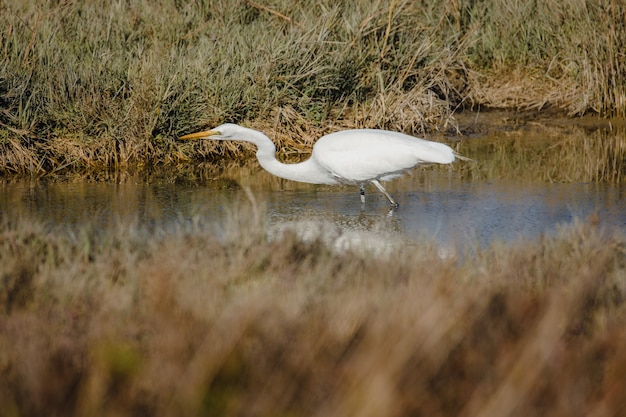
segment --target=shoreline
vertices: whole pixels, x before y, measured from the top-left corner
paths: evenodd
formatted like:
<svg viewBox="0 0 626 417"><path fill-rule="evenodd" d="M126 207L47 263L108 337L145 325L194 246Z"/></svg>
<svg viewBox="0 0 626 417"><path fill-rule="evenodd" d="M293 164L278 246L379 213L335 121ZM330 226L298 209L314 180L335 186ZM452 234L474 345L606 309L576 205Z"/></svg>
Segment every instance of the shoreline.
<svg viewBox="0 0 626 417"><path fill-rule="evenodd" d="M0 178L32 178L55 177L59 179L68 174L73 176L119 174L126 176L149 175L157 170L188 172L194 170L187 165L201 165L205 167L219 161L216 165L227 163L245 164L255 160L254 149L250 144L223 143L218 145L209 141L193 143L180 142L175 138L166 139L164 149L156 149L152 146L153 156L144 149L144 157L140 160L128 159L122 163L115 155L120 149L113 149L95 139L84 142L59 138L49 142L28 141L29 145L24 146L12 141L5 153L4 166L0 165ZM431 140L456 144L485 138L503 133L520 132L532 130L537 135L543 131L552 135L556 132L569 132L578 129L588 133L600 130L626 129L626 119L614 118L610 119L594 115L568 117L561 112L521 111L491 109L482 111L463 111L452 115L451 127L443 131L433 131L423 135L413 134ZM279 147L278 154L290 161L306 159L310 153L311 145L318 137L335 130L331 126L321 127L306 126L306 137L295 137L298 132L291 134L285 131L288 126L279 126L265 131ZM257 121L249 124L252 128L262 129L271 123ZM7 164L7 152L17 154L13 165ZM108 158L108 164L104 166L101 155L107 151L112 153ZM161 160L166 152L170 153L166 162ZM95 155L98 159L91 160L89 155Z"/></svg>

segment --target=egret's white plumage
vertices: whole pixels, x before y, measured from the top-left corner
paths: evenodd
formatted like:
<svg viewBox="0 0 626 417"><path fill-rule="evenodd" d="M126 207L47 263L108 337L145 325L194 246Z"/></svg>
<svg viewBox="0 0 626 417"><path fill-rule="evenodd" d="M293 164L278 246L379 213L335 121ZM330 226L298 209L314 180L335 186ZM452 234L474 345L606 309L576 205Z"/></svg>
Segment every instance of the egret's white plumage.
<svg viewBox="0 0 626 417"><path fill-rule="evenodd" d="M224 124L211 130L194 133L180 137L180 139L194 139L237 140L251 142L257 146L256 156L264 169L276 176L290 180L309 183L334 185L343 184L361 185L362 202L364 199L364 184L371 182L385 195L393 206L399 206L382 186L379 181L388 181L401 175L407 170L421 164L430 163L449 164L455 160L455 152L445 144L425 140L397 132L373 129L360 129L340 131L323 136L314 145L311 157L307 161L291 164L283 164L275 158L276 147L266 135L259 131L232 124Z"/></svg>

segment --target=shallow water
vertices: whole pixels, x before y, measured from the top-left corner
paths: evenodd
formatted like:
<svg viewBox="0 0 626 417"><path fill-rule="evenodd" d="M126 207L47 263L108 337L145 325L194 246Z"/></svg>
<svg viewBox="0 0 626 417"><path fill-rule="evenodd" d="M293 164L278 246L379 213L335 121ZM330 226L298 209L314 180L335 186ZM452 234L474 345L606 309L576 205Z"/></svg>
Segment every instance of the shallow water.
<svg viewBox="0 0 626 417"><path fill-rule="evenodd" d="M554 231L558 225L596 215L605 228L626 230L626 190L623 186L595 183L555 184L543 183L528 183L510 180L475 181L462 179L454 172L422 171L390 183L388 189L400 204L400 209L390 210L387 200L372 187L368 189L366 205L362 208L358 191L355 187L330 187L293 184L284 189L279 186L248 186L256 205L263 206L269 230L274 235L285 229L293 229L304 238L324 237L340 248L348 248L358 244L386 250L399 245L431 239L447 247L457 247L466 243L487 245L495 241L511 241L524 237L530 238ZM103 228L121 220L135 221L141 226L169 228L199 218L205 223L214 223L218 231L237 204L249 204L249 196L239 187L225 187L219 182L208 182L200 185L156 183L25 183L3 184L0 194L0 210L11 216L24 215L41 219L54 225L78 226L89 221Z"/></svg>
<svg viewBox="0 0 626 417"><path fill-rule="evenodd" d="M115 182L50 182L45 180L0 183L0 211L11 217L21 216L38 218L53 225L74 227L89 221L102 228L119 221L136 221L140 226L168 228L194 221L212 225L218 234L230 217L236 216L235 206L255 204L266 219L269 236L276 236L286 229L291 229L306 239L323 238L339 249L358 247L387 251L399 246L427 240L452 249L467 245L488 245L495 241L508 242L554 232L559 226L594 215L604 229L626 231L626 188L622 179L625 142L624 130L596 129L591 132L583 129L529 132L528 128L520 134L498 131L492 136L471 140L459 149L477 163L458 162L451 168L416 168L409 175L386 184L386 188L400 204L400 209L390 210L387 200L372 186L368 187L366 206L361 206L358 188L349 186L335 187L294 183L272 177L254 163L205 175L201 179L181 181L175 177L128 179ZM617 156L606 158L611 164L605 164L602 155L607 152L617 152Z"/></svg>

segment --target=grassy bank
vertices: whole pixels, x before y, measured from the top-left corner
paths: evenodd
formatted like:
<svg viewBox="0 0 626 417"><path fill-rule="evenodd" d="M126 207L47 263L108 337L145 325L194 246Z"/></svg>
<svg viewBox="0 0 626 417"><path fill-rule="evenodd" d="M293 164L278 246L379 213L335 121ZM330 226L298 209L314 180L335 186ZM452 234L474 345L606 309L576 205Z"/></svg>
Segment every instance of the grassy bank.
<svg viewBox="0 0 626 417"><path fill-rule="evenodd" d="M454 113L464 109L495 108L520 109L555 109L574 116L590 112L608 116L626 116L626 62L623 58L625 6L620 2L566 0L557 4L529 1L379 1L253 1L177 2L168 0L123 2L42 2L9 0L0 3L4 24L0 30L0 172L46 174L71 170L140 168L153 165L177 165L193 159L234 156L237 145L217 149L210 144L182 145L174 140L179 134L225 121L240 122L266 130L286 148L302 149L323 132L346 127L375 127L414 132L455 130Z"/></svg>
<svg viewBox="0 0 626 417"><path fill-rule="evenodd" d="M242 206L222 240L192 221L173 233L142 230L130 224L103 230L87 225L70 233L31 221L2 219L0 227L0 415L117 415L124 415L391 416L618 415L626 405L626 354L623 348L626 341L626 242L623 236L601 232L592 219L563 228L554 235L516 244L477 249L472 257L438 258L436 248L427 244L380 259L352 253L335 254L320 243L303 244L289 234L269 243L255 213Z"/></svg>

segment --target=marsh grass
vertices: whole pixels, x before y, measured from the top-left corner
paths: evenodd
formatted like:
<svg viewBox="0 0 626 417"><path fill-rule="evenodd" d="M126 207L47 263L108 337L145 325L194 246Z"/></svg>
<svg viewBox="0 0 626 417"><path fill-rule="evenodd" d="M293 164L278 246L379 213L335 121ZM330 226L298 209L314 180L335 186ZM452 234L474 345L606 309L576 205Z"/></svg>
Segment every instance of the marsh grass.
<svg viewBox="0 0 626 417"><path fill-rule="evenodd" d="M593 219L560 228L553 236L477 249L471 257L440 258L434 246L426 244L379 258L356 252L336 253L317 240L305 244L290 233L268 242L258 207L242 202L226 226L229 231L220 238L198 222L184 224L175 232L142 229L130 223L103 229L86 225L72 231L56 229L29 219L2 219L0 231L0 415L335 415L392 416L420 414L502 416L618 414L625 404L626 335L624 301L626 294L626 243L623 236L601 230Z"/></svg>
<svg viewBox="0 0 626 417"><path fill-rule="evenodd" d="M626 116L623 47L626 42L623 3L569 0L556 4L531 1L492 1L414 2L402 0L380 1L254 1L182 2L163 0L108 3L5 1L0 4L3 20L0 49L0 168L4 174L19 173L39 176L66 171L140 169L153 165L175 165L202 158L239 157L239 145L180 144L174 140L179 134L225 122L241 122L268 130L285 148L301 150L321 133L344 127L378 127L417 133L436 131L456 132L454 112L462 108L555 109L574 115L593 112L608 116Z"/></svg>

